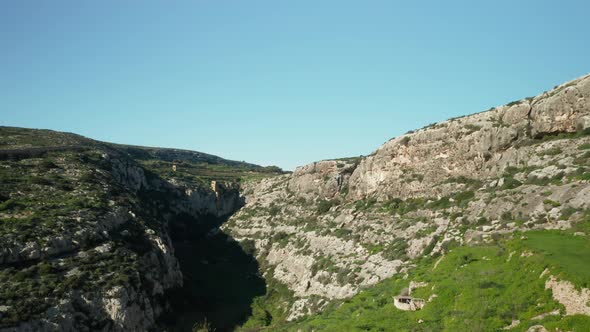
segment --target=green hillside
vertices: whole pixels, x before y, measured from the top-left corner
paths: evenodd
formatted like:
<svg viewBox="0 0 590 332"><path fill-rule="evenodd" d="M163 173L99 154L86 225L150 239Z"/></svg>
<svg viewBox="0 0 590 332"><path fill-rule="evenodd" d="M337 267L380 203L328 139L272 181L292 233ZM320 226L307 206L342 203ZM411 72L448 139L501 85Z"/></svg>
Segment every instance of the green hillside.
<svg viewBox="0 0 590 332"><path fill-rule="evenodd" d="M569 331L588 331L590 316L574 315L562 317L551 315L536 319L535 317L557 310L565 314L564 306L553 299L550 291L545 289L545 283L550 274L564 280L572 281L576 287L587 287L590 280L590 265L580 262L590 262L590 243L586 237L573 235L575 230L567 231L538 231L515 233L508 237L499 239L492 245L453 248L446 256L422 259L408 274L386 280L375 286L367 289L350 299L331 303L323 313L287 325L271 327L267 330L288 331L497 331L510 325L514 319L521 322L509 331L525 331L531 326L541 324L550 329ZM430 300L422 311L401 311L393 306L392 298L409 285L410 281L428 282L427 286L416 289L412 296ZM586 229L590 224L590 214L586 214L586 221L577 226ZM542 272L547 268L550 272L541 277Z"/></svg>

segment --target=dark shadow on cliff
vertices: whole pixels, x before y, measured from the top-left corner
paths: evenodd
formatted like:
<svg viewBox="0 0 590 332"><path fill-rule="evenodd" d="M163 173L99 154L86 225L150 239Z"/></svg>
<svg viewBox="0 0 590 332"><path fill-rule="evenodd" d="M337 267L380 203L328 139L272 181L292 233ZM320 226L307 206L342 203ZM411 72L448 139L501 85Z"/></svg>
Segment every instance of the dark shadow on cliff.
<svg viewBox="0 0 590 332"><path fill-rule="evenodd" d="M163 322L173 331L190 331L195 323L201 323L206 320L217 332L232 331L235 327L244 323L251 314L251 305L254 298L264 294L266 286L264 280L259 274L259 267L255 258L247 254L234 239L217 229L227 218L205 217L194 218L189 216L181 216L169 223L170 233L175 250L175 255L178 259L184 276L184 287L169 292L169 299L172 307L169 313L164 316Z"/></svg>

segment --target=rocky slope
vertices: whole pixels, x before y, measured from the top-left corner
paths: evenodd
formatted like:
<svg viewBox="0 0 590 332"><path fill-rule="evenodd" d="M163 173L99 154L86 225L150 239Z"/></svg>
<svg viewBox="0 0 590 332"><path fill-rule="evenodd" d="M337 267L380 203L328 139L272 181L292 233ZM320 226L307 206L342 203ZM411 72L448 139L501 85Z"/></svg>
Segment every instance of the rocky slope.
<svg viewBox="0 0 590 332"><path fill-rule="evenodd" d="M590 74L559 86L534 98L528 98L483 112L430 125L391 140L368 157L323 161L300 167L292 174L250 183L243 190L247 204L222 227L236 239L253 242L266 278L287 286L290 292L285 294L281 314L290 320L322 309L329 301L350 297L365 288L394 275L407 272L412 266L412 259L428 255L438 255L460 245L491 242L504 234L531 229L568 229L587 216L590 206Z"/></svg>
<svg viewBox="0 0 590 332"><path fill-rule="evenodd" d="M134 147L131 154L128 148L95 141L71 134L16 128L0 127L0 267L0 331L141 331L165 328L158 318L171 309L167 292L183 287L183 276L170 235L170 225L180 216L196 224L204 216L220 217L234 212L242 203L237 182L245 169L250 174L258 174L263 168L254 165L227 161L217 157L196 153ZM213 187L208 181L217 176L216 170L225 174ZM199 171L211 166L217 167L205 173ZM177 171L172 171L172 163L179 165ZM173 160L166 158L171 152ZM142 158L136 156L143 151Z"/></svg>

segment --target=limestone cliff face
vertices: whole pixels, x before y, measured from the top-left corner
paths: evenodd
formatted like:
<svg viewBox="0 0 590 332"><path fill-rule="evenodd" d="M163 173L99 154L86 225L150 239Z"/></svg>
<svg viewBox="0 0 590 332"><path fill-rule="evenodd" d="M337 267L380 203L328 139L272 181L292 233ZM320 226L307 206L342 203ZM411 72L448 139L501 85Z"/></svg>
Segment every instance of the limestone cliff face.
<svg viewBox="0 0 590 332"><path fill-rule="evenodd" d="M329 160L315 163L297 168L290 179L288 184L290 189L300 197L317 198L315 197L328 198L332 198L338 195L348 184L350 177L357 165L354 160L341 160L335 161Z"/></svg>
<svg viewBox="0 0 590 332"><path fill-rule="evenodd" d="M180 185L180 188L184 190L186 197L180 202L179 209L183 210L192 215L212 215L218 217L227 216L235 211L241 206L242 202L238 185L230 183L218 183L210 190L202 188L191 188L190 186Z"/></svg>
<svg viewBox="0 0 590 332"><path fill-rule="evenodd" d="M204 215L222 216L232 212L241 205L238 187L220 183L214 190L167 181L148 173L138 164L116 150L102 148L80 155L76 152L57 156L51 170L58 171L71 178L71 184L64 193L60 191L55 194L87 196L89 200L73 206L71 215L65 215L65 208L58 205L55 214L47 218L47 223L59 222L52 228L41 224L35 237L26 237L21 234L17 237L5 236L0 240L0 265L23 269L19 273L43 274L41 284L32 287L47 289L45 297L37 299L39 308L31 307L21 293L10 294L12 299L0 303L0 331L76 331L91 330L114 331L146 331L157 327L159 317L169 308L165 292L183 285L183 276L168 231L168 224L181 213L197 219ZM26 199L44 202L33 190ZM2 213L2 218L24 218L20 214ZM21 163L30 162L25 159L9 166L21 170ZM78 161L96 157L88 167ZM5 284L23 285L10 278ZM13 278L15 273L10 273L6 277ZM61 198L57 204L65 204Z"/></svg>
<svg viewBox="0 0 590 332"><path fill-rule="evenodd" d="M526 164L529 159L528 151L517 148L519 143L530 139L558 133L576 132L590 127L590 76L584 76L534 98L520 101L511 106L501 106L489 111L461 118L438 123L433 126L394 139L384 144L372 155L363 160L350 178L350 199L359 199L369 196L375 196L381 199L398 196L433 196L440 193L433 191L433 185L445 178L464 176L475 178L495 177L501 174L506 167ZM407 172L418 174L424 179L419 183L408 180Z"/></svg>
<svg viewBox="0 0 590 332"><path fill-rule="evenodd" d="M495 234L537 228L568 228L590 207L589 154L586 149L590 141L590 74L537 96L479 113L438 123L390 140L366 158L322 161L297 168L293 174L247 184L243 190L247 205L223 227L238 240L254 240L258 258L267 276L284 283L296 296L289 310L290 320L320 309L330 300L349 297L364 287L406 270L412 258L444 252L453 244L487 241Z"/></svg>

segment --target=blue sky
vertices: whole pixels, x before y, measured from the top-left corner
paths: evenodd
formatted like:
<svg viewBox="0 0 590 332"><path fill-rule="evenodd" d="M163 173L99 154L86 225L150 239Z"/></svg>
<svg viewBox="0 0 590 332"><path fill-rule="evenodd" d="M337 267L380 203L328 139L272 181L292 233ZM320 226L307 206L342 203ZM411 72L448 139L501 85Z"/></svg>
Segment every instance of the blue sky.
<svg viewBox="0 0 590 332"><path fill-rule="evenodd" d="M388 139L413 129L458 115L473 113L547 90L555 85L590 72L587 14L590 8L586 1L351 1L109 1L35 1L22 0L0 2L0 124L75 132L100 140L141 145L184 148L266 165L275 164L287 169L321 159L369 154Z"/></svg>

